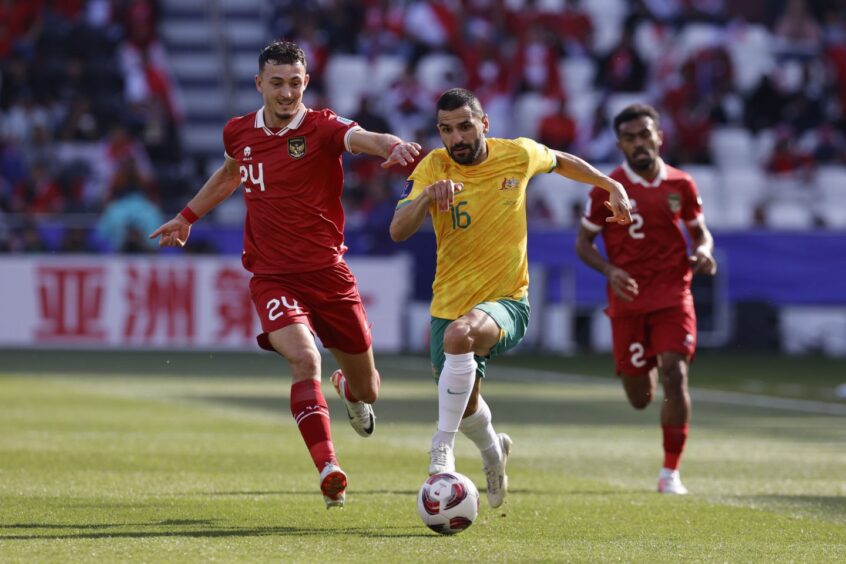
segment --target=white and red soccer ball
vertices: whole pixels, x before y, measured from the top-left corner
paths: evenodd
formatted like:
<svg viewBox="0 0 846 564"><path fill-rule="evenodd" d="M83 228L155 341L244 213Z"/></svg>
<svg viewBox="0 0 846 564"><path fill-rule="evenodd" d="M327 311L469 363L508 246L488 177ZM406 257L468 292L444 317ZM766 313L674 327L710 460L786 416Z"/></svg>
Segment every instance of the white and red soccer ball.
<svg viewBox="0 0 846 564"><path fill-rule="evenodd" d="M479 494L477 488L469 478L456 472L433 474L423 484L418 495L418 512L425 525L434 531L441 534L449 535L458 533L468 528L475 520L479 511Z"/></svg>

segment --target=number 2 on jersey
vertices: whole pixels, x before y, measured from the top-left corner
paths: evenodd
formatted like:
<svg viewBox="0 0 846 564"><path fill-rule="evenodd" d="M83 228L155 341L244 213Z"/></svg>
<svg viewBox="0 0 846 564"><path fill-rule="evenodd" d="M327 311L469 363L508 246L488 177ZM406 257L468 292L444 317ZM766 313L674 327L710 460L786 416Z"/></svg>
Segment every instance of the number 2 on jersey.
<svg viewBox="0 0 846 564"><path fill-rule="evenodd" d="M642 215L637 213L632 213L632 222L629 227L628 230L630 237L634 239L643 239L646 235L640 230L644 224L644 220Z"/></svg>

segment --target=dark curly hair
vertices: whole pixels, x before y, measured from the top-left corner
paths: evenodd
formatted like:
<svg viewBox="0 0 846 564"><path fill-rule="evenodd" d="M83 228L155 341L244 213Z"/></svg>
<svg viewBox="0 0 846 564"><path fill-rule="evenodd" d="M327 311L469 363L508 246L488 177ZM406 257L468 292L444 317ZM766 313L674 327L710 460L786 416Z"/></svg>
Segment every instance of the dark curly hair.
<svg viewBox="0 0 846 564"><path fill-rule="evenodd" d="M306 67L306 59L303 51L297 44L287 41L275 41L262 49L258 61L260 74L268 61L274 64L292 64L301 63Z"/></svg>
<svg viewBox="0 0 846 564"><path fill-rule="evenodd" d="M659 114L652 105L636 103L626 107L616 115L613 121L613 127L615 135L619 136L619 126L624 123L633 120L643 117L648 117L652 119L657 130L659 127Z"/></svg>

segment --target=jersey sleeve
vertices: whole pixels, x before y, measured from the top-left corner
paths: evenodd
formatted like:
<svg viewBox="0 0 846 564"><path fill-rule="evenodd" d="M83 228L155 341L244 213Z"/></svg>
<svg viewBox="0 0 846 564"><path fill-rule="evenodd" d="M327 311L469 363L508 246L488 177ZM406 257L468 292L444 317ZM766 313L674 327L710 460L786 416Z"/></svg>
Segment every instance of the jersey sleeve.
<svg viewBox="0 0 846 564"><path fill-rule="evenodd" d="M231 160L235 160L234 139L235 119L230 119L223 128L224 157Z"/></svg>
<svg viewBox="0 0 846 564"><path fill-rule="evenodd" d="M604 203L608 198L608 192L598 187L594 187L589 193L584 215L581 222L582 226L593 232L598 232L602 230L606 223L606 219L612 215Z"/></svg>
<svg viewBox="0 0 846 564"><path fill-rule="evenodd" d="M352 133L357 130L361 130L361 128L355 121L336 115L334 112L326 111L326 118L322 126L326 129L326 135L330 141L329 146L340 155L343 151L352 152L350 145L349 138Z"/></svg>
<svg viewBox="0 0 846 564"><path fill-rule="evenodd" d="M694 226L698 224L702 215L702 201L699 195L697 186L692 177L688 177L687 181L684 185L683 199L681 213L682 220L689 226Z"/></svg>
<svg viewBox="0 0 846 564"><path fill-rule="evenodd" d="M408 178L402 193L396 207L399 208L413 201L430 185L437 180L433 177L433 161L429 154L418 164L413 172Z"/></svg>
<svg viewBox="0 0 846 564"><path fill-rule="evenodd" d="M541 173L548 173L555 169L557 165L557 161L552 151L546 146L528 138L521 137L514 140L526 151L529 162L527 171L530 177L534 176Z"/></svg>

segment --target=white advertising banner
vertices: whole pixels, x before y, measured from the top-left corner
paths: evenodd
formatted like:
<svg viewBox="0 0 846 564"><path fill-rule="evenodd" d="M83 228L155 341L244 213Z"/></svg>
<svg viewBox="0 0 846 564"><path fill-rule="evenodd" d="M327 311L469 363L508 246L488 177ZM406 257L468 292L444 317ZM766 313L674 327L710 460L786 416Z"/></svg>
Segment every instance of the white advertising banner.
<svg viewBox="0 0 846 564"><path fill-rule="evenodd" d="M261 330L248 288L250 274L243 269L238 258L224 257L165 256L138 258L81 255L71 256L42 255L38 256L8 256L0 258L0 347L156 348L214 350L257 350L255 337ZM385 352L398 352L403 346L404 305L408 303L410 290L410 262L404 255L380 258L350 258L348 262L358 281L359 289L371 323L374 349Z"/></svg>

